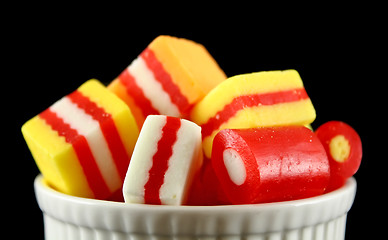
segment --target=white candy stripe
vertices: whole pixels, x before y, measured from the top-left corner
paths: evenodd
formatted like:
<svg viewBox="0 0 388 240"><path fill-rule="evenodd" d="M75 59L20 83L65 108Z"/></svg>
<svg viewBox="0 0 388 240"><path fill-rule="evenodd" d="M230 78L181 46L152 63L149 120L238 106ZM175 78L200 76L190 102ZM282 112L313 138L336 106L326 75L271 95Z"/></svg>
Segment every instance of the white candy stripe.
<svg viewBox="0 0 388 240"><path fill-rule="evenodd" d="M223 158L224 164L226 168L230 178L234 184L238 186L242 185L245 182L246 178L246 171L244 163L239 154L233 149L228 148L224 150L223 154Z"/></svg>
<svg viewBox="0 0 388 240"><path fill-rule="evenodd" d="M131 159L126 176L123 187L123 193L125 202L136 203L145 203L144 197L145 193L144 185L148 182L149 176L149 172L153 164L153 157L157 151L158 147L158 143L162 136L162 130L166 122L166 118L164 118L164 122L159 116L148 116L145 121L142 129L140 133L132 155Z"/></svg>
<svg viewBox="0 0 388 240"><path fill-rule="evenodd" d="M172 102L170 97L168 93L164 91L162 85L155 78L153 73L147 66L144 60L140 57L138 57L128 66L128 70L133 77L136 83L142 90L144 94L151 102L153 107L158 110L161 114L166 115L178 117L181 115L177 106Z"/></svg>
<svg viewBox="0 0 388 240"><path fill-rule="evenodd" d="M173 153L168 162L168 168L165 174L164 181L160 189L160 199L162 204L173 205L181 205L189 182L189 178L193 177L190 171L194 171L196 169L195 164L201 164L196 161L200 153L201 147L201 128L197 125L191 122L185 120L181 120L181 126L177 133L177 139L173 147Z"/></svg>
<svg viewBox="0 0 388 240"><path fill-rule="evenodd" d="M68 97L64 97L51 106L50 110L56 113L58 117L62 119L65 123L69 124L71 128L75 129L79 134L84 136L86 139L99 169L107 185L112 192L116 190L121 184L121 181L107 143L100 128L98 121L95 120L83 110L79 108Z"/></svg>

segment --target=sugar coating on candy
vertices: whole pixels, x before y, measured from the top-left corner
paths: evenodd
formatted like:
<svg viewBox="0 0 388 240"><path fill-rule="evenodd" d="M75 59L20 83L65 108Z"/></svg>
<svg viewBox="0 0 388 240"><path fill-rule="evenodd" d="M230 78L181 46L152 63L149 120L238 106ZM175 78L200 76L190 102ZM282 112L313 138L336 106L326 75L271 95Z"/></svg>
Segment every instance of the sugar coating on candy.
<svg viewBox="0 0 388 240"><path fill-rule="evenodd" d="M298 73L294 70L288 70L284 71L277 71L261 72L239 75L232 77L221 83L200 101L196 104L191 113L191 119L202 127L203 141L203 146L206 156L210 159L213 139L219 130L230 128L247 128L269 126L298 125L309 125L315 118L315 110L303 86L303 83Z"/></svg>
<svg viewBox="0 0 388 240"><path fill-rule="evenodd" d="M52 186L65 193L77 196L105 199L121 187L125 176L125 170L129 163L130 158L138 133L138 129L129 109L125 104L96 80L89 80L75 91L59 100L50 107L23 125L22 132L38 166L45 178Z"/></svg>
<svg viewBox="0 0 388 240"><path fill-rule="evenodd" d="M330 165L330 182L327 191L332 191L344 185L347 179L354 175L357 171L361 163L362 155L362 145L360 137L354 129L346 123L339 121L329 121L318 127L315 133L322 143L327 153Z"/></svg>
<svg viewBox="0 0 388 240"><path fill-rule="evenodd" d="M220 131L214 140L212 156L211 160L215 172L223 190L230 201L234 204L248 204L264 202L282 201L315 196L323 193L328 185L330 175L328 161L325 150L319 140L312 131L302 126L288 126L284 127L268 127L245 129L225 129Z"/></svg>
<svg viewBox="0 0 388 240"><path fill-rule="evenodd" d="M150 115L147 118L141 131L132 156L130 165L129 165L124 183L123 190L125 202L132 203L162 204L171 205L182 205L186 200L187 192L195 173L197 172L202 163L201 140L201 131L200 127L189 121L173 117L158 115Z"/></svg>
<svg viewBox="0 0 388 240"><path fill-rule="evenodd" d="M190 40L166 36L159 36L107 87L116 94L129 105L133 112L139 127L141 127L145 118L149 115L160 114L178 117L184 117L188 115L192 105L202 98L213 88L222 81L226 79L225 75L213 58L203 46Z"/></svg>
<svg viewBox="0 0 388 240"><path fill-rule="evenodd" d="M90 80L70 94L64 97L23 125L22 133L40 170L48 184L59 191L76 196L110 200L124 199L127 203L138 203L176 205L198 203L206 205L225 204L246 204L290 200L313 196L339 188L359 167L362 155L361 141L354 129L341 122L332 121L320 127L315 133L322 142L317 141L310 124L315 118L315 111L298 73L294 70L261 72L234 76L228 79L204 46L189 40L166 36L158 36L108 87L110 92L96 80ZM207 160L202 167L202 146ZM186 198L195 193L195 197L191 202ZM302 125L309 127L311 131L307 131Z"/></svg>

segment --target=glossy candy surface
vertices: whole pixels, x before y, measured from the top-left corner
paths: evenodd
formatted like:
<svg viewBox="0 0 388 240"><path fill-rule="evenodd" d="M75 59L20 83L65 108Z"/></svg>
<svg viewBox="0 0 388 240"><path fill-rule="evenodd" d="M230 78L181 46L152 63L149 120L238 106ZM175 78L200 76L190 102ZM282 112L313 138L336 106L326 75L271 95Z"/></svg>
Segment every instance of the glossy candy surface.
<svg viewBox="0 0 388 240"><path fill-rule="evenodd" d="M226 196L224 192L221 187L220 183L216 175L210 159L205 158L202 166L200 170L194 178L193 183L189 191L187 206L188 205L204 206L217 205L230 205L231 203Z"/></svg>
<svg viewBox="0 0 388 240"><path fill-rule="evenodd" d="M155 39L106 87L96 80L89 80L72 93L64 97L23 125L22 133L47 184L59 191L74 196L132 203L175 205L198 205L249 204L293 200L315 196L341 187L359 168L362 155L361 140L357 133L345 123L334 121L326 123L313 132L310 125L316 117L315 110L297 71L293 70L258 72L238 75L228 78L204 46L191 40L161 35Z"/></svg>
<svg viewBox="0 0 388 240"><path fill-rule="evenodd" d="M71 195L91 198L106 199L123 186L125 171L128 166L135 142L138 136L138 129L128 106L96 80L89 80L72 93L62 98L47 109L24 124L22 128L23 135L40 170L49 184L60 191Z"/></svg>
<svg viewBox="0 0 388 240"><path fill-rule="evenodd" d="M287 127L268 127L248 129L224 129L217 134L214 140L211 162L223 190L230 201L234 204L245 204L292 200L315 196L323 193L327 186L330 175L329 165L325 150L319 140L311 130L301 126L291 126Z"/></svg>
<svg viewBox="0 0 388 240"><path fill-rule="evenodd" d="M306 125L311 123L315 118L315 111L310 99L305 90L301 79L297 71L293 70L287 70L285 71L277 71L261 72L239 75L232 77L221 83L200 101L196 104L191 113L191 119L202 127L203 146L205 155L210 159L213 140L218 131L229 128L234 129L270 126L297 125Z"/></svg>
<svg viewBox="0 0 388 240"><path fill-rule="evenodd" d="M316 134L321 141L327 153L330 165L330 170L331 174L330 183L327 191L331 191L337 189L345 184L346 180L355 174L359 168L362 157L362 145L360 137L354 129L346 123L338 121L330 121L320 126L316 131Z"/></svg>
<svg viewBox="0 0 388 240"><path fill-rule="evenodd" d="M156 38L108 87L112 91L125 101L131 109L140 128L148 115L153 114L160 114L178 117L186 117L194 104L206 95L209 91L226 78L224 73L203 45L194 42L186 39L162 35Z"/></svg>
<svg viewBox="0 0 388 240"><path fill-rule="evenodd" d="M160 115L150 115L147 118L141 131L132 156L123 187L123 194L126 203L138 203L172 205L182 205L186 200L187 194L193 179L202 164L201 131L200 127L189 121L173 117Z"/></svg>

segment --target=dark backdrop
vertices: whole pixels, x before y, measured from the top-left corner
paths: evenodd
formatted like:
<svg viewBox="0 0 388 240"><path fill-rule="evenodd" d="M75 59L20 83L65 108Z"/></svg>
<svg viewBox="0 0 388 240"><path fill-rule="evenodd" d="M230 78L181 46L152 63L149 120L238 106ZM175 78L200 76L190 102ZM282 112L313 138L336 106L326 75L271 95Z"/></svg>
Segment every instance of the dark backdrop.
<svg viewBox="0 0 388 240"><path fill-rule="evenodd" d="M164 34L187 38L203 44L218 62L228 76L244 73L269 70L297 69L317 112L314 128L329 120L342 120L353 126L360 135L363 143L364 155L360 170L355 176L358 186L355 202L348 216L346 239L355 239L366 231L379 234L380 221L386 218L376 218L386 212L385 195L387 181L384 177L386 156L377 153L386 139L385 115L386 101L383 92L386 74L376 74L382 67L377 63L387 58L380 51L380 30L354 16L329 22L330 14L324 15L323 21L314 21L309 17L296 22L286 18L273 25L275 18L258 19L256 15L246 16L223 15L205 20L199 11L195 16L164 16L145 22L129 14L119 19L107 17L100 13L89 13L85 21L75 20L71 13L57 16L55 12L45 15L31 14L20 22L6 28L4 51L8 52L4 71L9 73L2 78L3 88L3 127L6 131L7 143L3 151L9 152L3 172L10 173L3 182L5 187L2 195L4 212L8 212L9 231L17 231L35 239L43 239L42 215L35 200L32 181L39 172L19 131L23 123L42 111L63 96L71 92L88 79L96 78L105 83L110 83L157 35ZM18 231L23 225L27 231Z"/></svg>

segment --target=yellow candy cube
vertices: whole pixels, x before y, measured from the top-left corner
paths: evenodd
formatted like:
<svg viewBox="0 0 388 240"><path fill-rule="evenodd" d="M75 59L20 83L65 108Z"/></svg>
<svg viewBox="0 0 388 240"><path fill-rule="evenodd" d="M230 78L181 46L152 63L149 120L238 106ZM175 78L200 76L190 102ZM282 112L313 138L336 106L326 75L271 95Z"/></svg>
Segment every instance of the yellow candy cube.
<svg viewBox="0 0 388 240"><path fill-rule="evenodd" d="M287 70L285 71L272 71L238 75L227 79L216 87L206 96L202 100L196 104L191 113L191 119L196 123L202 127L203 146L205 154L209 159L211 156L212 143L215 136L220 130L228 128L248 128L270 126L295 125L307 125L314 121L316 116L314 107L303 86L303 83L297 71L293 70Z"/></svg>
<svg viewBox="0 0 388 240"><path fill-rule="evenodd" d="M106 199L116 191L121 189L130 159L139 131L130 110L126 104L99 82L95 80L89 80L72 93L62 98L47 109L27 122L22 127L22 133L39 168L48 183L61 192L76 196L102 199Z"/></svg>

